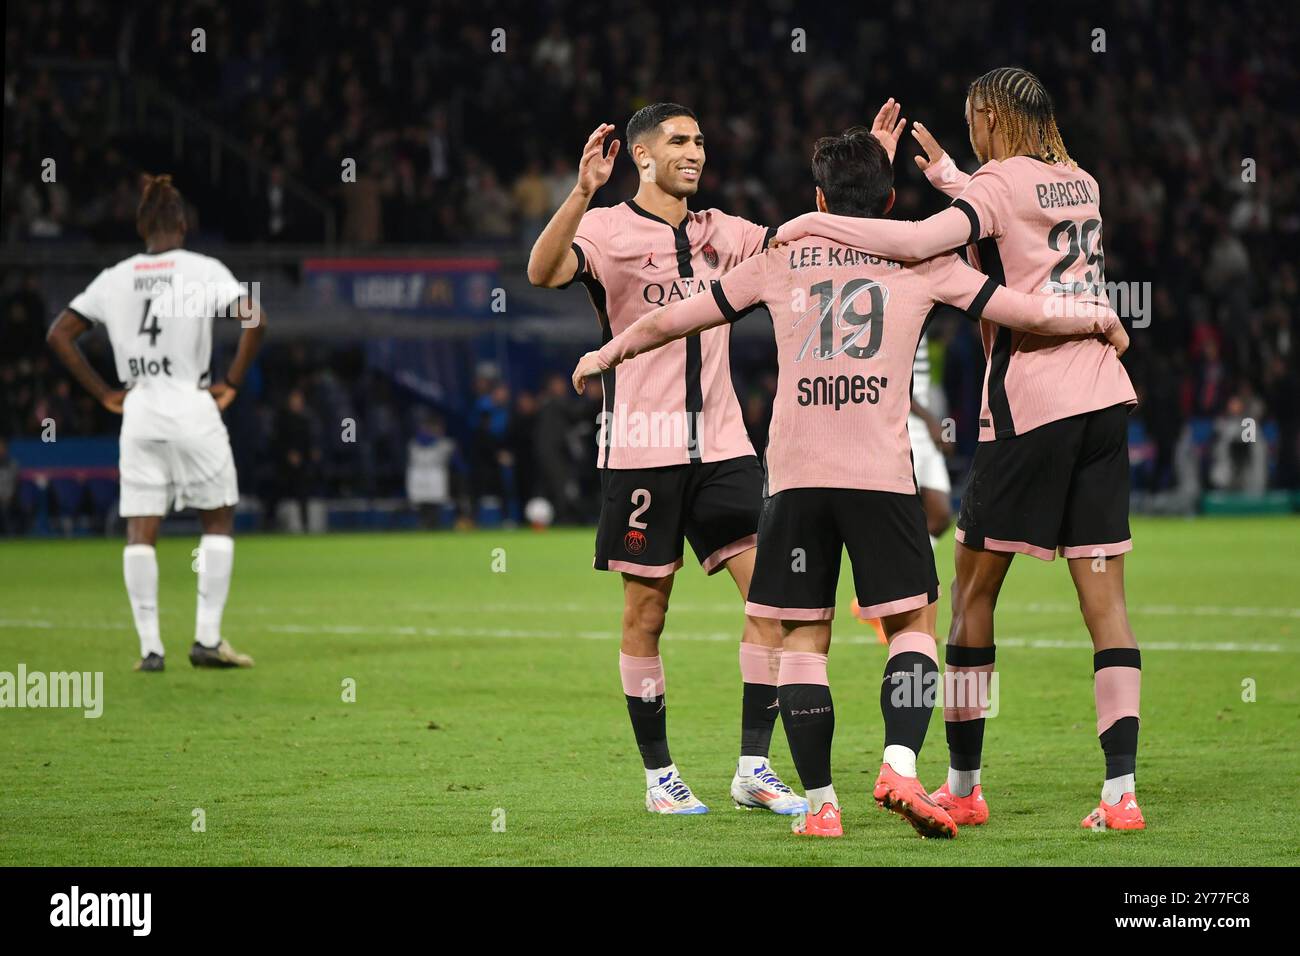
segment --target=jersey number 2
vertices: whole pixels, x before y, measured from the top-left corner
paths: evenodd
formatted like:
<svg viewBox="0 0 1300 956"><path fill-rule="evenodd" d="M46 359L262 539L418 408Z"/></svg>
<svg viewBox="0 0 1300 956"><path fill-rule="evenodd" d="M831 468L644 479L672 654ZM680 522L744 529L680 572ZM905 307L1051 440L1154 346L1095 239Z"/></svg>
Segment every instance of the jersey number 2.
<svg viewBox="0 0 1300 956"><path fill-rule="evenodd" d="M646 529L649 524L639 519L648 509L651 502L651 493L645 489L636 489L631 495L631 502L639 506L630 515L628 523L629 527L637 529Z"/></svg>

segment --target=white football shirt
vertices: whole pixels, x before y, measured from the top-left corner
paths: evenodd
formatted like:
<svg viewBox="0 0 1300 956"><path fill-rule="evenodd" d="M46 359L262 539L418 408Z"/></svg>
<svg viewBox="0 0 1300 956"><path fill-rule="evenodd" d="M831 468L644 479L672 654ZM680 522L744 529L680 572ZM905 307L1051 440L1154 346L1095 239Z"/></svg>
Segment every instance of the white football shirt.
<svg viewBox="0 0 1300 956"><path fill-rule="evenodd" d="M214 401L208 392L213 320L246 293L222 261L180 248L158 253L138 253L102 271L69 305L69 310L107 329L119 377L129 390L124 406L123 432L141 437L172 438L221 421Z"/></svg>

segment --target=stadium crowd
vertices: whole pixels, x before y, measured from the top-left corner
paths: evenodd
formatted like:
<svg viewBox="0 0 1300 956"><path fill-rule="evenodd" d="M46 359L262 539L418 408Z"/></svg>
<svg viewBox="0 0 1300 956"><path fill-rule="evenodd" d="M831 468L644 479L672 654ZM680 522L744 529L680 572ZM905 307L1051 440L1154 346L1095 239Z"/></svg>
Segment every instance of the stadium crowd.
<svg viewBox="0 0 1300 956"><path fill-rule="evenodd" d="M204 231L230 242L320 242L321 218L283 187L286 179L304 184L335 210L344 244L427 243L525 250L571 186L579 148L598 121L621 123L650 98L682 101L697 110L710 156L696 208L713 205L759 222L775 224L810 207L807 156L817 135L868 121L885 96L898 96L908 118L922 120L965 168L973 167L961 110L966 83L991 66L1014 62L1036 71L1053 92L1066 146L1102 184L1107 279L1144 288L1150 326L1135 326L1126 362L1143 402L1135 416L1146 438L1135 461L1138 488L1154 492L1188 484L1256 491L1300 487L1300 277L1292 250L1300 234L1300 118L1290 106L1300 62L1283 5L1243 1L1225 18L1212 3L1157 0L1102 12L1028 9L1002 0L976 0L931 19L922 4L900 0L843 20L781 0L762 0L724 12L700 6L672 12L621 0L505 5L354 4L312 0L266 6L181 0L122 17L118 4L88 0L17 8L7 12L2 231L5 244L77 238L131 242L138 158L114 133L111 86L92 70L71 81L46 54L74 48L81 63L111 62L151 76L189 108L231 131L271 169L252 196L230 203L232 184L213 184L190 195ZM556 438L543 430L549 385L534 394L479 378L471 420L443 424L460 439L448 463L462 499L521 494L507 459L528 476L550 474L542 453ZM82 429L108 428L103 415L37 356L49 314L33 276L10 274L6 280L0 355L0 436L30 435L49 407ZM970 328L940 328L933 350L962 455L972 449L982 354ZM912 166L909 139L897 166L897 217L921 218L944 205ZM747 416L761 435L766 366L742 359L736 368ZM393 415L396 447L433 433L435 416L409 409ZM594 203L612 204L635 191L634 170L624 161ZM267 393L261 419L292 416L291 389ZM50 154L70 157L53 187L28 174ZM397 453L376 453L371 486L395 480ZM1000 22L997 45L969 45L972 28ZM358 183L339 183L340 156L358 159ZM320 395L308 392L305 413L327 419ZM206 56L191 52L194 28L205 28ZM538 488L554 497L553 480L538 477ZM275 350L266 362L296 360Z"/></svg>

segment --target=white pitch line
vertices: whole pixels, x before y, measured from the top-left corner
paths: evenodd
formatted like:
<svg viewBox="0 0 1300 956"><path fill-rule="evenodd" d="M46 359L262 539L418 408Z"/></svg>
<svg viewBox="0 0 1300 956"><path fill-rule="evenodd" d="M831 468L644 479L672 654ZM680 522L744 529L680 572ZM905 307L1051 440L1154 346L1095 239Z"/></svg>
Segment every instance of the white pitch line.
<svg viewBox="0 0 1300 956"><path fill-rule="evenodd" d="M497 638L574 639L616 641L620 636L614 631L556 631L462 627L381 627L350 625L270 625L265 629L279 633L310 634L314 633L469 638ZM1300 653L1300 645L1293 647L1272 643L1246 642L1188 642L1148 641L1140 644L1142 650L1211 652ZM1040 639L998 638L998 646L1035 649L1092 649L1091 641ZM733 632L681 632L670 630L665 635L666 641L715 642L737 642L739 636ZM877 644L874 634L835 635L834 644Z"/></svg>
<svg viewBox="0 0 1300 956"><path fill-rule="evenodd" d="M614 642L619 636L616 632L605 630L550 630L507 628L464 627L289 624L267 624L254 628L272 633L395 636L411 637L519 639L576 639ZM1289 645L1261 642L1220 642L1144 641L1139 645L1143 650L1236 653L1300 653L1300 643ZM42 619L0 619L0 629L31 630L47 630L57 628L122 631L132 629L129 623L96 622L92 623L58 622ZM1091 641L1077 639L1043 639L999 637L998 646L1009 648L1091 650ZM668 641L708 642L725 643L739 640L735 632L683 632L670 629L665 636ZM873 633L841 634L834 638L835 644L866 645L878 643Z"/></svg>

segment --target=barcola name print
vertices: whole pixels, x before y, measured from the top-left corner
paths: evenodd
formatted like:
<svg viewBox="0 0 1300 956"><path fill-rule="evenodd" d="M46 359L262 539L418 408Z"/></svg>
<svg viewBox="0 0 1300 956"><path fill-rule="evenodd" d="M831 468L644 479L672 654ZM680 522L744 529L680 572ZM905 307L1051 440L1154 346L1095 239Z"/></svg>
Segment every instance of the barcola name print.
<svg viewBox="0 0 1300 956"><path fill-rule="evenodd" d="M25 664L20 663L16 672L0 671L0 708L62 708L83 709L83 717L90 719L99 718L103 711L103 672L28 672Z"/></svg>
<svg viewBox="0 0 1300 956"><path fill-rule="evenodd" d="M50 897L51 906L50 925L56 927L130 927L134 936L149 936L151 929L151 893L82 893L77 885L73 885L68 893L57 893Z"/></svg>

